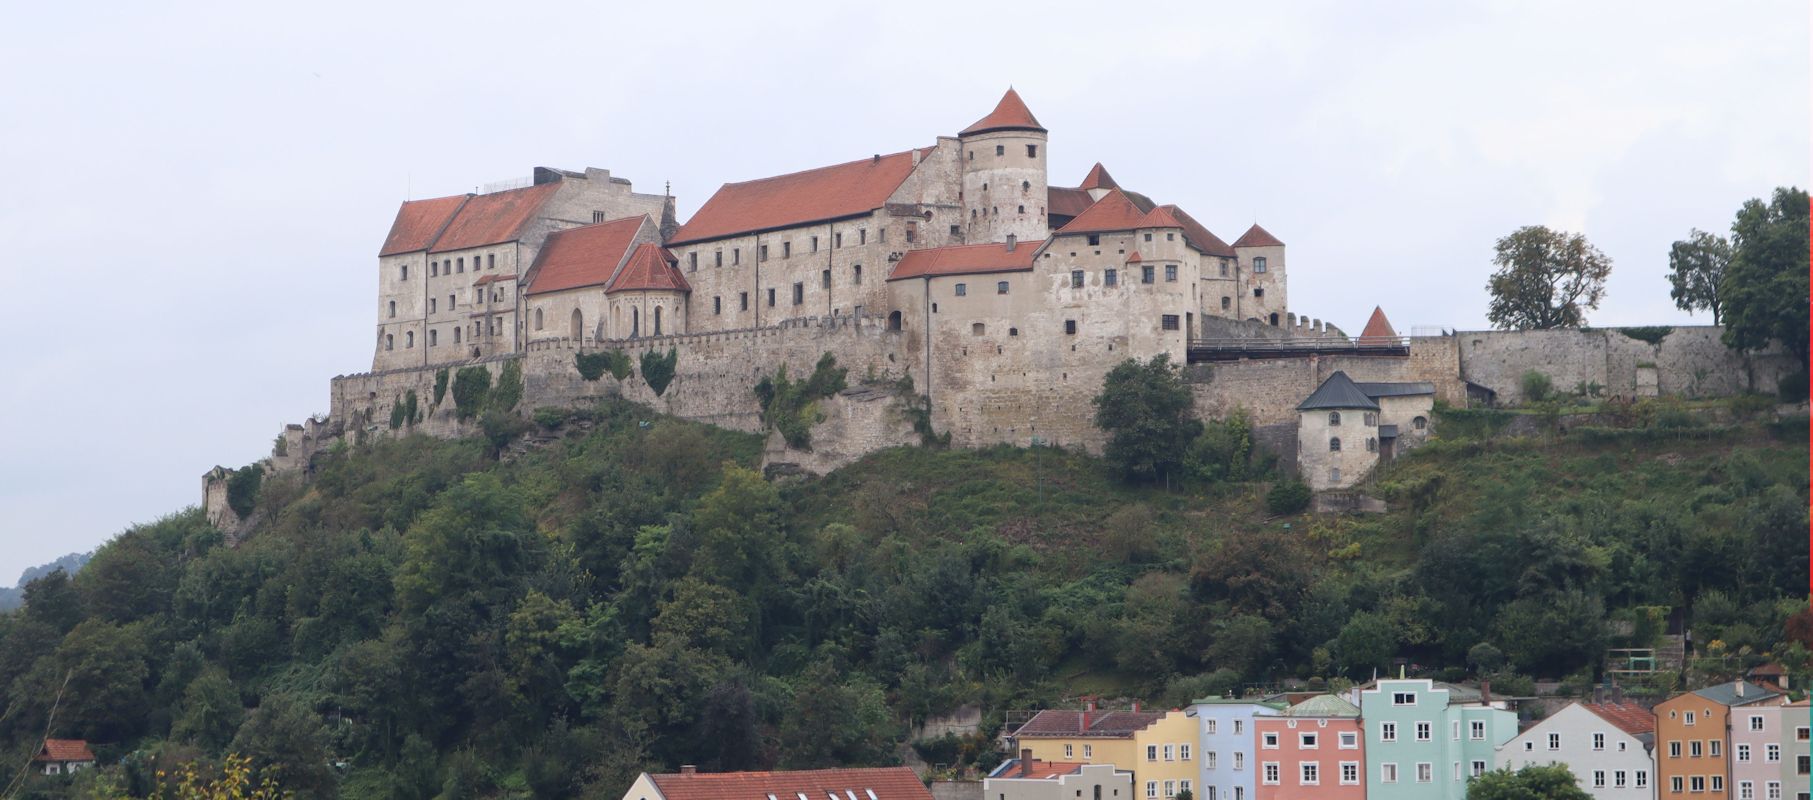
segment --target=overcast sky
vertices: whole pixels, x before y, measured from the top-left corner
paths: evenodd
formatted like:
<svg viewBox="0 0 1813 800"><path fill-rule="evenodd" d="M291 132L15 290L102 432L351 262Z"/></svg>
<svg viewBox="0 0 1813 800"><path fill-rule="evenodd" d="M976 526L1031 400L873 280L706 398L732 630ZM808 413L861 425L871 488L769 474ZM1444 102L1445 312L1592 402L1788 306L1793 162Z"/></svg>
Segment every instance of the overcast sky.
<svg viewBox="0 0 1813 800"><path fill-rule="evenodd" d="M1011 83L1050 131L1050 182L1074 186L1097 159L1125 186L1184 208L1229 241L1257 220L1289 245L1291 309L1356 331L1378 303L1398 326L1483 327L1492 240L1522 225L1543 224L1584 233L1616 263L1597 325L1706 322L1673 309L1664 275L1668 245L1694 227L1724 232L1740 202L1786 184L1806 185L1809 171L1809 14L1806 2L1268 2L1234 3L908 3L740 4L492 3L129 4L36 3L11 6L0 56L0 293L7 297L15 346L0 378L0 586L23 570L200 501L202 472L263 458L282 425L328 409L328 378L370 368L377 252L400 200L460 193L543 166L607 168L649 193L670 181L684 219L719 185L927 145L983 116Z"/></svg>

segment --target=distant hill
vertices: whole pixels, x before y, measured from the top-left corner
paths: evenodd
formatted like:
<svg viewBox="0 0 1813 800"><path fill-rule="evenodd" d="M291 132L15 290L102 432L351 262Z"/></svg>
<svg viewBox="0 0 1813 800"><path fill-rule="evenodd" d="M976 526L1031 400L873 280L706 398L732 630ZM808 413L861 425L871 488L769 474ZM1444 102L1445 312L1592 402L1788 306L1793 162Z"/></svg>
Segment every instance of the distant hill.
<svg viewBox="0 0 1813 800"><path fill-rule="evenodd" d="M91 559L92 553L70 553L49 563L29 568L24 571L14 587L0 587L0 611L6 611L18 608L23 604L23 592L26 585L32 581L61 568L73 576Z"/></svg>

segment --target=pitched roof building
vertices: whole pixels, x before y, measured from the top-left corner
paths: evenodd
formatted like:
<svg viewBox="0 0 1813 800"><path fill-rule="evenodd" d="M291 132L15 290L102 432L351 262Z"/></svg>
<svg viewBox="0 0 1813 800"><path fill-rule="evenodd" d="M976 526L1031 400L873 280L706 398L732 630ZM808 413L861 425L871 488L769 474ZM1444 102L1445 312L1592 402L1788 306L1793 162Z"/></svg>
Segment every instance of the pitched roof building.
<svg viewBox="0 0 1813 800"><path fill-rule="evenodd" d="M624 795L624 800L932 800L931 794L911 769L903 767L701 773L687 766L677 773L642 773Z"/></svg>
<svg viewBox="0 0 1813 800"><path fill-rule="evenodd" d="M94 767L96 763L96 759L87 742L80 739L45 739L31 760L41 772L48 775L66 774Z"/></svg>

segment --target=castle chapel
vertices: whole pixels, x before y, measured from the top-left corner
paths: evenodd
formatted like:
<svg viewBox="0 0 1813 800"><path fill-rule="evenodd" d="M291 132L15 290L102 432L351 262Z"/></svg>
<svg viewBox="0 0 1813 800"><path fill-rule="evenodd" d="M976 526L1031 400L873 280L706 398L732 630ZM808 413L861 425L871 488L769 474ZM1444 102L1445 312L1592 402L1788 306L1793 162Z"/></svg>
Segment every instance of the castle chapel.
<svg viewBox="0 0 1813 800"><path fill-rule="evenodd" d="M1230 245L1183 210L1121 187L1099 162L1076 187L1052 186L1047 178L1048 132L1011 88L992 111L953 136L939 136L932 145L779 176L723 185L685 224L676 224L672 197L639 193L607 171L537 169L531 185L494 192L404 202L379 255L380 287L374 370L414 368L522 351L534 342L553 338L588 343L761 328L803 318L871 317L917 342L922 386L942 380L980 391L1017 391L1040 381L1095 380L1119 359L1169 352L1181 364L1190 337L1214 317L1289 326L1284 244L1255 224Z"/></svg>

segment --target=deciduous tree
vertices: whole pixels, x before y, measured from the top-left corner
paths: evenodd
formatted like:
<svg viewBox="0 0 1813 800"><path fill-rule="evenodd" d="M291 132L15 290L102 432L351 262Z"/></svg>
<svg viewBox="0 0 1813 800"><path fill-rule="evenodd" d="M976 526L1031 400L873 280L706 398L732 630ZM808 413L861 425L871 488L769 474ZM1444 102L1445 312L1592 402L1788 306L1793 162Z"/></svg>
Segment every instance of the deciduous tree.
<svg viewBox="0 0 1813 800"><path fill-rule="evenodd" d="M1178 367L1170 361L1168 354L1160 353L1144 364L1129 359L1114 367L1106 376L1102 391L1094 400L1096 426L1110 435L1104 454L1130 481L1157 482L1179 473L1186 461L1188 447L1201 431L1201 424L1194 418L1191 395L1182 380Z"/></svg>
<svg viewBox="0 0 1813 800"><path fill-rule="evenodd" d="M1757 198L1744 203L1732 226L1732 258L1720 285L1726 344L1739 349L1758 350L1777 340L1805 364L1808 359L1809 299L1809 194L1797 188L1778 188L1768 204Z"/></svg>
<svg viewBox="0 0 1813 800"><path fill-rule="evenodd" d="M1674 242L1671 247L1669 258L1671 294L1678 308L1688 311L1705 310L1711 312L1714 324L1721 322L1720 286L1732 255L1731 246L1725 238L1694 228L1687 239Z"/></svg>
<svg viewBox="0 0 1813 800"><path fill-rule="evenodd" d="M1596 309L1604 295L1604 285L1612 266L1611 260L1579 234L1551 230L1542 226L1526 226L1496 241L1494 263L1498 267L1487 283L1491 298L1487 318L1498 328L1523 330L1578 327L1585 322L1585 311Z"/></svg>

